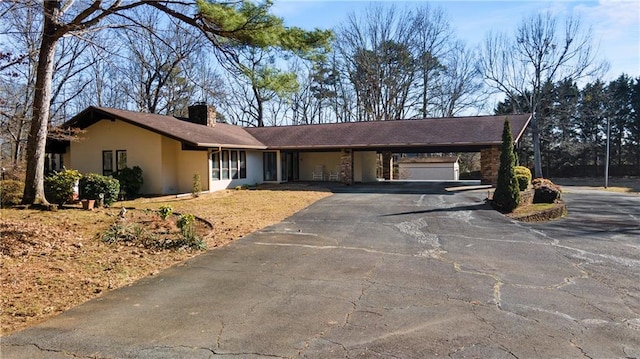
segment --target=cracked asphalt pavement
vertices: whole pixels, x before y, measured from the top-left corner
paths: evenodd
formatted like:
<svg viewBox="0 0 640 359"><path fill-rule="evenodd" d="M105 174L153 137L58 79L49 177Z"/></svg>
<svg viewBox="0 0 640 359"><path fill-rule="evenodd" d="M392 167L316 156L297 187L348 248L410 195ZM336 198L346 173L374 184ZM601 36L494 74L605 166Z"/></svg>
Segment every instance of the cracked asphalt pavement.
<svg viewBox="0 0 640 359"><path fill-rule="evenodd" d="M220 249L212 250L187 262L86 303L29 329L1 338L1 358L369 358L554 358L640 358L640 196L566 188L569 217L548 223L526 224L507 219L484 204L485 191L445 191L443 185L410 183L336 188L336 193L276 225L264 229Z"/></svg>

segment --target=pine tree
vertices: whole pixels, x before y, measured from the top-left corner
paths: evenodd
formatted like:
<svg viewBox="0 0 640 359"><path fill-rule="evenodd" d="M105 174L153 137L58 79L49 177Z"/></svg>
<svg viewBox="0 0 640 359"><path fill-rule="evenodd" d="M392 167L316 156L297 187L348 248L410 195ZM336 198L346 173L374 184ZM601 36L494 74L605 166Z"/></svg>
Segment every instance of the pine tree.
<svg viewBox="0 0 640 359"><path fill-rule="evenodd" d="M503 213L510 213L516 208L519 203L520 197L519 189L515 173L515 157L513 149L513 139L509 122L508 117L505 121L502 137L502 143L499 169L496 189L493 196L492 206Z"/></svg>

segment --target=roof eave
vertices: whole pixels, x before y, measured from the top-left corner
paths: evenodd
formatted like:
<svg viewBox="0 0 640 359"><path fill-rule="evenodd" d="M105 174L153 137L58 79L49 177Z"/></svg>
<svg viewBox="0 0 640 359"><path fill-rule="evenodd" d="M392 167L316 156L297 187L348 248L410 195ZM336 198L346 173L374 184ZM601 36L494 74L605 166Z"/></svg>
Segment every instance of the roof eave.
<svg viewBox="0 0 640 359"><path fill-rule="evenodd" d="M192 144L197 147L210 148L218 148L241 149L248 149L265 150L269 148L265 146L255 145L251 145L231 144L227 144L205 143L194 143L196 144Z"/></svg>

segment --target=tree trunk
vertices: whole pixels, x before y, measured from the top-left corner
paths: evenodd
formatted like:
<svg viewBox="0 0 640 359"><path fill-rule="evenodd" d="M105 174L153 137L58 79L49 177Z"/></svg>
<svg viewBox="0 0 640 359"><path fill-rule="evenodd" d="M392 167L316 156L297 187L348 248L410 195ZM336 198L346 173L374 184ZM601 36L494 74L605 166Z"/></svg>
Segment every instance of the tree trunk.
<svg viewBox="0 0 640 359"><path fill-rule="evenodd" d="M257 104L257 127L264 127L263 112L264 111L263 106L263 100L259 92L259 90L256 86L252 84L252 88Z"/></svg>
<svg viewBox="0 0 640 359"><path fill-rule="evenodd" d="M44 168L45 150L48 128L52 82L55 52L59 38L50 34L55 33L55 27L50 20L46 20L50 17L46 15L36 74L36 84L34 92L33 115L27 147L27 163L25 185L22 204L37 204L48 205L44 192Z"/></svg>
<svg viewBox="0 0 640 359"><path fill-rule="evenodd" d="M532 135L534 154L534 172L535 178L543 178L542 165L540 144L540 134L538 126L537 115L538 114L534 113L531 120L531 125Z"/></svg>

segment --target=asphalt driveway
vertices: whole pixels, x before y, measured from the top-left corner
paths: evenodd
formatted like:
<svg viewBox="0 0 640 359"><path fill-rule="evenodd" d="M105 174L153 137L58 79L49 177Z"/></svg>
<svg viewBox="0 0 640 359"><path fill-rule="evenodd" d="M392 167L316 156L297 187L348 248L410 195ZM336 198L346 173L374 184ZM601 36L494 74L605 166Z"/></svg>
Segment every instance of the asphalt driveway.
<svg viewBox="0 0 640 359"><path fill-rule="evenodd" d="M640 357L640 196L569 189L565 196L571 210L568 218L544 224L523 224L506 219L482 203L487 191L445 191L441 185L415 183L400 185L355 186L320 201L285 221L122 289L107 294L37 326L1 339L1 358L261 358L265 357L352 358L472 358L583 358Z"/></svg>

